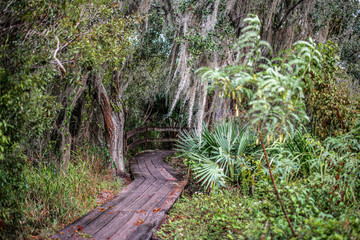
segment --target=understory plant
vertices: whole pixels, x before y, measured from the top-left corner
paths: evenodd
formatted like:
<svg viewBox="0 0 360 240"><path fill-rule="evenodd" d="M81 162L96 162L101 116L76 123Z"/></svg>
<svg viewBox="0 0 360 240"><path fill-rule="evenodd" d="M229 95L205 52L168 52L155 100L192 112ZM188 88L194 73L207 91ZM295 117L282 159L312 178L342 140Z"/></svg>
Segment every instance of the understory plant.
<svg viewBox="0 0 360 240"><path fill-rule="evenodd" d="M248 185L252 183L255 174L260 162L256 162L253 157L255 138L254 132L246 125L242 125L235 120L216 123L210 127L204 125L200 136L196 130L183 133L180 137L178 144L178 150L187 157L189 166L194 172L196 178L207 188L213 189L226 186L226 183L244 185Z"/></svg>
<svg viewBox="0 0 360 240"><path fill-rule="evenodd" d="M345 204L357 203L359 198L360 180L360 156L359 158L360 147L359 142L360 130L358 126L346 134L344 134L334 137L329 137L322 141L308 133L303 129L296 130L292 135L287 136L283 142L275 141L268 149L271 156L271 161L277 178L288 183L295 181L301 181L305 179L309 181L312 188L317 188L321 189L321 193L317 199L326 199L326 201L318 201L322 204L331 202L337 205L347 203Z"/></svg>
<svg viewBox="0 0 360 240"><path fill-rule="evenodd" d="M271 161L276 168L275 168L274 172L280 180L288 182L293 181L297 179L309 177L314 171L315 166L316 167L319 156L320 157L324 150L319 140L318 140L306 131L305 127L300 127L293 132L293 133L286 136L282 142L277 139L268 146L267 150L269 154Z"/></svg>
<svg viewBox="0 0 360 240"><path fill-rule="evenodd" d="M24 167L23 175L26 185L26 190L24 194L25 203L21 207L23 215L20 227L23 237L34 237L46 238L57 230L65 225L70 223L98 205L98 198L102 200L101 195L103 191L116 193L121 190L123 183L119 178L114 179L110 171L106 167L105 155L100 148L94 147L84 147L74 153L74 158L69 164L68 170L66 174L61 174L58 167L53 163L36 163L28 162ZM5 235L4 231L4 239L10 239L11 233Z"/></svg>
<svg viewBox="0 0 360 240"><path fill-rule="evenodd" d="M304 122L308 120L306 115L303 90L305 86L303 79L310 73L317 74L321 61L322 57L315 44L312 40L295 42L293 49L276 58L270 59L267 57L271 52L270 44L261 40L260 35L261 26L259 18L255 15L251 15L243 21L248 25L242 29L242 33L236 46L239 52L237 60L240 64L238 65L227 66L221 69L200 68L198 72L204 80L209 82L213 87L224 90L224 96L231 96L235 100L237 105L241 105L242 98L247 97L249 109L246 114L247 119L257 134L258 140L261 144L275 192L289 226L294 236L296 235L281 199L276 186L266 147L267 143L271 142L274 136L278 136L281 142L285 133L292 133L296 127L298 123Z"/></svg>
<svg viewBox="0 0 360 240"><path fill-rule="evenodd" d="M255 196L249 198L237 189L223 189L214 194L208 195L200 193L195 194L191 197L182 197L171 211L168 219L161 227L155 235L160 239L265 239L294 239L290 230L287 226L281 209L274 194L269 194L272 190L272 186L264 181ZM358 239L360 235L360 215L359 208L355 206L344 208L344 206L335 206L330 209L318 204L317 193L322 190L313 188L305 182L280 185L280 193L284 202L288 207L288 212L291 217L298 239Z"/></svg>
<svg viewBox="0 0 360 240"><path fill-rule="evenodd" d="M311 120L309 125L311 128L311 132L324 139L330 137L339 136L348 132L355 126L356 121L359 117L360 111L360 91L358 82L354 79L352 79L340 65L340 58L336 55L338 48L336 44L330 41L329 41L324 44L320 43L317 48L323 56L321 68L319 70L318 74L313 74L312 72L305 77L311 84L311 88L307 89L305 93L307 95L306 99L307 113Z"/></svg>

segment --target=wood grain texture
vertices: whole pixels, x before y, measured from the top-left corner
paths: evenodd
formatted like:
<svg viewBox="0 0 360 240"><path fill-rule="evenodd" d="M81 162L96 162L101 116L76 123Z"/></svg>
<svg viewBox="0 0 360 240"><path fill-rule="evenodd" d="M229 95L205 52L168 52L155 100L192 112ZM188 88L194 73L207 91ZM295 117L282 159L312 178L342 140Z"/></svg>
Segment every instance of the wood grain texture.
<svg viewBox="0 0 360 240"><path fill-rule="evenodd" d="M124 189L111 200L90 212L58 232L50 238L63 240L68 239L112 239L116 240L125 239L151 239L153 233L161 223L165 217L166 213L176 201L180 195L187 182L186 180L182 180L182 176L163 160L174 151L156 151L140 154L131 160L130 167L134 180Z"/></svg>

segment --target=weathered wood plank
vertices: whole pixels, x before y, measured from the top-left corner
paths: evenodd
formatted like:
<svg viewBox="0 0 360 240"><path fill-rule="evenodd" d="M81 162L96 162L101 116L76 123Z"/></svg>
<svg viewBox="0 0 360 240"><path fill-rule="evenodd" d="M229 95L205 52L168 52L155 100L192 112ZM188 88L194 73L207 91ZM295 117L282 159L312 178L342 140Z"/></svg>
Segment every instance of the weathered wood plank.
<svg viewBox="0 0 360 240"><path fill-rule="evenodd" d="M150 173L157 179L161 179L166 180L166 179L157 168L157 167L151 160L151 158L149 158L149 159L145 161L145 163Z"/></svg>
<svg viewBox="0 0 360 240"><path fill-rule="evenodd" d="M103 209L108 209L109 207L114 206L121 202L123 200L127 198L129 194L136 192L134 191L146 180L143 178L138 178L132 182L117 195L113 198L107 202L86 214L74 222L63 229L59 231L60 232L52 236L52 238L67 239L72 235L74 234L74 231L80 228L82 229L92 222L97 218L104 213Z"/></svg>
<svg viewBox="0 0 360 240"><path fill-rule="evenodd" d="M116 215L122 211L124 211L127 206L133 206L139 199L143 199L144 197L142 196L153 184L152 180L145 180L137 189L137 190L128 195L121 203L109 208L104 211L102 215L97 217L97 219L88 224L88 225L84 227L84 232L91 235L95 234L100 228L102 228L116 217ZM128 209L132 210L135 208L130 208Z"/></svg>
<svg viewBox="0 0 360 240"><path fill-rule="evenodd" d="M129 221L124 224L118 231L113 234L112 240L116 240L131 239L130 237L137 228L138 226L142 224L144 220L142 220L146 217L146 213L138 211L134 213L134 214L129 220Z"/></svg>
<svg viewBox="0 0 360 240"><path fill-rule="evenodd" d="M156 165L161 166L167 171L170 175L179 180L183 178L183 177L181 173L177 171L162 159L165 159L167 155L168 156L175 152L173 151L164 151L164 154L168 154L162 158L156 158L150 159L154 162L156 162Z"/></svg>
<svg viewBox="0 0 360 240"><path fill-rule="evenodd" d="M160 202L162 198L168 194L174 187L174 182L166 182L154 195L150 200L145 203L139 209L142 211L148 212L153 210L158 203L159 202Z"/></svg>
<svg viewBox="0 0 360 240"><path fill-rule="evenodd" d="M187 181L180 182L173 174L178 174L162 160L173 152L167 151L158 151L140 155L134 158L130 166L135 180L130 184L111 200L100 207L88 213L56 234L51 237L54 239L136 239L150 239L154 230L159 226L166 213L179 196Z"/></svg>
<svg viewBox="0 0 360 240"><path fill-rule="evenodd" d="M96 239L104 239L111 238L118 230L122 225L129 221L129 219L136 213L132 211L128 212L121 212L111 221L102 228L97 231L93 236Z"/></svg>
<svg viewBox="0 0 360 240"><path fill-rule="evenodd" d="M140 172L141 170L141 173L145 178L149 180L151 179L151 180L155 179L153 175L150 172L146 165L143 157L139 157L137 158L137 162Z"/></svg>
<svg viewBox="0 0 360 240"><path fill-rule="evenodd" d="M178 199L183 189L187 185L187 180L177 183L174 188L155 205L152 211L151 210L146 220L151 220L149 221L145 221L144 224L141 224L128 239L139 239L146 240L151 239L153 233L165 219L166 213Z"/></svg>
<svg viewBox="0 0 360 240"><path fill-rule="evenodd" d="M145 191L134 201L130 204L126 206L123 210L126 211L132 211L130 210L137 211L142 210L142 206L153 198L156 193L161 190L162 187L164 186L165 182L164 180L157 180Z"/></svg>
<svg viewBox="0 0 360 240"><path fill-rule="evenodd" d="M177 171L167 163L164 161L160 159L155 159L152 161L157 161L161 164L160 165L164 167L169 174L170 172L170 175L180 180L181 179L184 177L181 173Z"/></svg>

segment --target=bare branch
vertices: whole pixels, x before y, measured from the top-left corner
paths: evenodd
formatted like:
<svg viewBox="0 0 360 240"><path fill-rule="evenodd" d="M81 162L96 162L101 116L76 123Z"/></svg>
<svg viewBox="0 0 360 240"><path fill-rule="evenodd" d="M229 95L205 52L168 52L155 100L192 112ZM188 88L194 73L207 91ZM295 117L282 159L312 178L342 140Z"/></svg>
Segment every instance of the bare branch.
<svg viewBox="0 0 360 240"><path fill-rule="evenodd" d="M60 61L56 56L58 52L60 49L60 41L58 37L56 35L55 38L57 41L57 48L54 53L53 57L55 60L57 64L63 72L65 75L66 71L64 67Z"/></svg>

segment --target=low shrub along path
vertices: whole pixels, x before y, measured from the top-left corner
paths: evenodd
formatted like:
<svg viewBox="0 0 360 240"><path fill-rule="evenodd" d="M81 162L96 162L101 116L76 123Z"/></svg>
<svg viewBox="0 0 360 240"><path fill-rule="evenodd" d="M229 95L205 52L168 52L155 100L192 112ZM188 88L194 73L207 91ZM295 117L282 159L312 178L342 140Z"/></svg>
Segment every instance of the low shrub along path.
<svg viewBox="0 0 360 240"><path fill-rule="evenodd" d="M183 180L181 174L173 169L171 166L164 162L164 159L172 153L172 151L156 151L141 154L135 157L130 164L131 170L134 180L130 184L111 200L90 212L52 236L52 239L120 239L149 239L165 217L166 213L171 207L180 195L187 182Z"/></svg>

